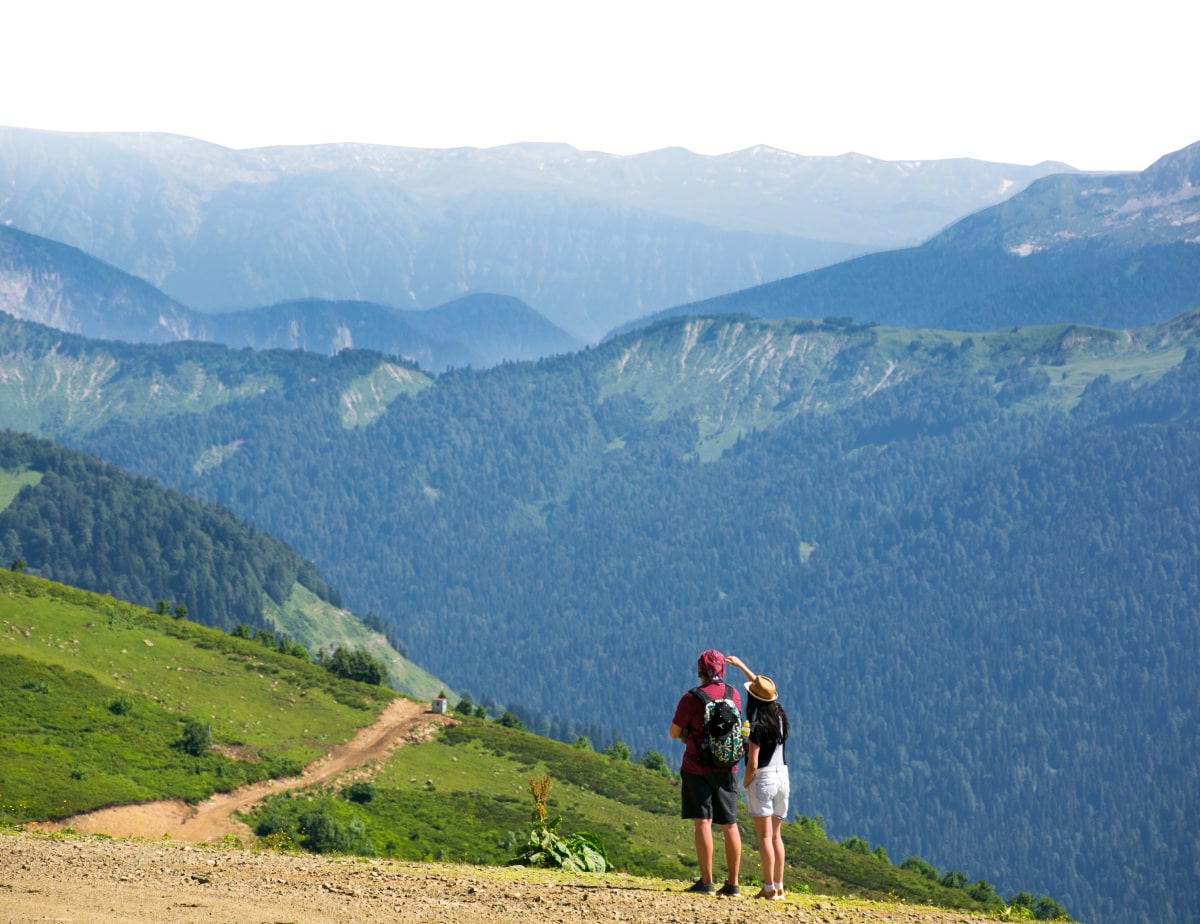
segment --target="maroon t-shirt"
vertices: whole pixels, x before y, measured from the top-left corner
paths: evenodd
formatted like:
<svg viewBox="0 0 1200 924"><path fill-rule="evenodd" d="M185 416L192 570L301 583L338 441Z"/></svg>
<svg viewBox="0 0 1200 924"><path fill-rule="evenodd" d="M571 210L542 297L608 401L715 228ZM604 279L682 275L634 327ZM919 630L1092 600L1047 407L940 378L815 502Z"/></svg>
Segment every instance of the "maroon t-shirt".
<svg viewBox="0 0 1200 924"><path fill-rule="evenodd" d="M698 743L702 736L704 705L700 698L689 690L682 696L677 705L672 722L688 732L685 742L685 749L681 768L682 772L697 774L712 773L734 773L737 765L728 769L714 768L701 762L699 756ZM706 685L700 688L714 700L722 698L725 694L725 684L723 682ZM730 684L731 698L741 711L740 695L736 686Z"/></svg>

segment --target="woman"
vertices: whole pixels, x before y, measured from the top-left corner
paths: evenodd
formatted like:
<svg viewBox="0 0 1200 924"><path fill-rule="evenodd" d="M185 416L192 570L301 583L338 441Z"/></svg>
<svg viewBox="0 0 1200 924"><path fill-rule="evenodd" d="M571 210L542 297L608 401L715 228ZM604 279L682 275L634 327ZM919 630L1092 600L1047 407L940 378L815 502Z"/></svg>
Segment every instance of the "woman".
<svg viewBox="0 0 1200 924"><path fill-rule="evenodd" d="M749 695L746 712L749 730L743 783L751 817L755 825L762 868L763 888L753 897L769 900L778 900L784 897L783 881L785 856L780 827L787 816L790 784L785 754L785 746L789 729L787 715L778 702L775 685L769 677L754 674L737 656L727 656L726 661L741 670L748 678L745 687Z"/></svg>

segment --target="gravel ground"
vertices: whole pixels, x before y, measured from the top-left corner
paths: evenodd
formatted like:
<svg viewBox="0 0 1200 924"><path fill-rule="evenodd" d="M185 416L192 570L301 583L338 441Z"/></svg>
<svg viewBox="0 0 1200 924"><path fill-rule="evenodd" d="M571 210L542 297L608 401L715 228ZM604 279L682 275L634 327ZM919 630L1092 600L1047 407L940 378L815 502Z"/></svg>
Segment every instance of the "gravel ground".
<svg viewBox="0 0 1200 924"><path fill-rule="evenodd" d="M80 924L174 924L181 921L214 924L284 924L425 922L475 924L515 921L545 922L612 921L663 924L735 924L773 920L841 924L967 924L988 919L902 905L830 900L822 896L790 895L782 902L761 902L747 896L731 899L679 894L677 884L616 875L592 876L527 870L290 855L184 844L175 841L117 840L101 837L55 837L34 833L0 833L0 921L10 924L53 921Z"/></svg>

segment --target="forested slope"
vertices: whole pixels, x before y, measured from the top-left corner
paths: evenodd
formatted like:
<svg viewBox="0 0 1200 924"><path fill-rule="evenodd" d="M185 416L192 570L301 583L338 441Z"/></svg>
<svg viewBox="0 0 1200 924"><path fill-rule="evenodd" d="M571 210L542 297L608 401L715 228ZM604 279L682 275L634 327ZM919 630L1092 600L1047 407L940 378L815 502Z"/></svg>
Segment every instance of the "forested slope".
<svg viewBox="0 0 1200 924"><path fill-rule="evenodd" d="M6 566L17 560L43 578L107 594L153 609L161 599L197 622L228 631L243 623L254 628L265 628L264 601L284 605L297 582L331 604L340 605L340 595L322 580L311 563L298 557L286 543L247 526L229 511L168 490L150 479L134 476L91 457L11 431L0 431L0 473L35 475L0 513L0 558Z"/></svg>
<svg viewBox="0 0 1200 924"><path fill-rule="evenodd" d="M364 651L385 666L390 686L421 699L445 690L445 684L413 664L389 643L397 632L371 613L365 620L342 608L341 594L322 579L310 561L300 558L287 543L251 527L224 508L199 501L80 453L12 431L0 431L0 564L230 632L249 632L305 659L322 651Z"/></svg>
<svg viewBox="0 0 1200 924"><path fill-rule="evenodd" d="M893 853L991 871L1001 893L1019 887L1054 895L1083 920L1187 921L1197 907L1194 780L1200 775L1200 718L1198 714L1200 445L1195 315L1130 334L1075 327L971 336L792 322L678 321L569 357L441 376L432 387L395 397L367 426L346 427L338 397L350 365L362 375L363 355L309 364L315 381L173 416L111 421L72 440L107 458L227 505L310 556L356 607L394 621L413 658L457 687L494 696L553 734L571 734L573 722L598 723L671 755L664 728L702 647L731 649L778 681L797 725L792 755L796 812L824 814L831 834L857 834ZM233 447L209 468L194 467L214 447Z"/></svg>

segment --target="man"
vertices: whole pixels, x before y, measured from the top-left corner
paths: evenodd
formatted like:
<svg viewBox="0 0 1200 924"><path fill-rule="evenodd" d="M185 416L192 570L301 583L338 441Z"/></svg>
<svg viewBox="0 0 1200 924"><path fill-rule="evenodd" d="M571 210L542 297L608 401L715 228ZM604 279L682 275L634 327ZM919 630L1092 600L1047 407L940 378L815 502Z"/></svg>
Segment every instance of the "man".
<svg viewBox="0 0 1200 924"><path fill-rule="evenodd" d="M728 768L707 767L701 760L699 745L703 733L704 702L689 689L678 702L669 731L670 738L684 741L685 749L681 768L682 818L693 820L696 850L700 873L700 879L685 891L729 897L741 894L738 882L741 851L740 835L736 822L738 794L735 765ZM701 690L714 701L728 696L741 709L740 695L734 686L727 690L724 682L725 658L720 651L707 650L698 658L697 669ZM724 886L718 890L713 879L713 839L712 826L714 822L722 828L728 873Z"/></svg>

